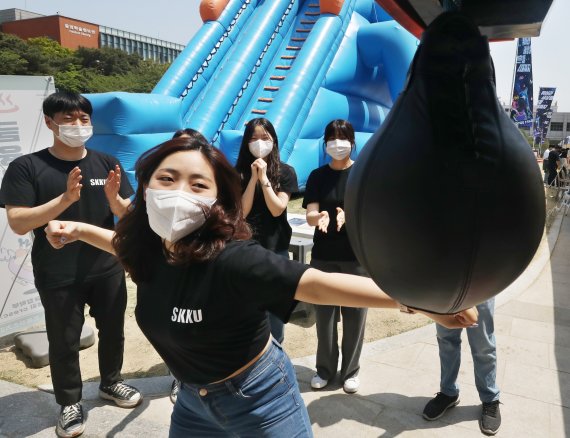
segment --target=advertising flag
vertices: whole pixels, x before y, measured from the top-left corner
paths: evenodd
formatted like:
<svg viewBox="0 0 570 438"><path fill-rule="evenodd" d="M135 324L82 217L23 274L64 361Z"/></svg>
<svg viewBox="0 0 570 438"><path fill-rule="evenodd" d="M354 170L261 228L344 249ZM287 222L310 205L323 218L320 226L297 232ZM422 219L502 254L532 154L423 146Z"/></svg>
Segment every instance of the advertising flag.
<svg viewBox="0 0 570 438"><path fill-rule="evenodd" d="M541 138L543 143L547 135L549 127L550 127L550 122L552 117L552 113L553 113L552 109L549 109L545 114L542 123L542 129Z"/></svg>
<svg viewBox="0 0 570 438"><path fill-rule="evenodd" d="M546 136L549 127L552 114L551 107L552 102L556 89L555 87L540 87L538 101L536 107L536 116L535 116L533 133L536 143L542 144Z"/></svg>
<svg viewBox="0 0 570 438"><path fill-rule="evenodd" d="M530 128L532 124L533 112L533 82L532 77L531 42L531 38L518 38L515 68L515 75L513 85L513 95L511 107L511 118L516 123L519 128Z"/></svg>

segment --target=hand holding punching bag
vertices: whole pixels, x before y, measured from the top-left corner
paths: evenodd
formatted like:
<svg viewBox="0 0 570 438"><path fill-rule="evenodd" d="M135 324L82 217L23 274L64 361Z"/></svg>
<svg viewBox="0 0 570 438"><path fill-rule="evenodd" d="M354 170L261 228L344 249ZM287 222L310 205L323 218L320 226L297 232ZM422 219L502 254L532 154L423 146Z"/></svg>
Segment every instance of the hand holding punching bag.
<svg viewBox="0 0 570 438"><path fill-rule="evenodd" d="M470 20L459 13L443 13L425 31L409 72L406 86L380 130L369 140L356 161L349 177L345 197L346 224L350 240L358 259L378 285L395 299L409 306L437 313L453 313L483 302L503 290L523 272L534 255L542 236L545 217L545 202L541 173L529 145L505 112L496 97L494 73L487 40Z"/></svg>

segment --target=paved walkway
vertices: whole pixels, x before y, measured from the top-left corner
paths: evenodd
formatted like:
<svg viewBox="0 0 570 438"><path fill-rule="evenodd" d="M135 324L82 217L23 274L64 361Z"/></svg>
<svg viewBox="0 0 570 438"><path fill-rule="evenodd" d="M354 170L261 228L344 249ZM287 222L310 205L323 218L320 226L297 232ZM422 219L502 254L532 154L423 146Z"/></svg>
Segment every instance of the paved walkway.
<svg viewBox="0 0 570 438"><path fill-rule="evenodd" d="M498 296L495 322L498 346L498 383L501 389L503 423L497 437L570 437L570 217L558 216L542 243L531 265L517 281ZM480 411L479 402L473 379L472 362L466 341L459 379L462 388L460 404L438 421L426 422L421 416L424 405L438 390L439 374L439 360L434 325L365 345L361 362L361 390L355 395L345 395L338 383L316 393L310 389L309 382L313 372L314 356L294 360L304 400L307 405L316 437L481 437L477 421ZM145 397L143 405L133 410L125 410L100 401L97 397L97 383L86 383L84 391L84 405L88 418L84 437L166 437L172 406L167 396L171 381L169 376L128 381L144 391ZM0 381L0 437L53 437L58 408L51 394Z"/></svg>

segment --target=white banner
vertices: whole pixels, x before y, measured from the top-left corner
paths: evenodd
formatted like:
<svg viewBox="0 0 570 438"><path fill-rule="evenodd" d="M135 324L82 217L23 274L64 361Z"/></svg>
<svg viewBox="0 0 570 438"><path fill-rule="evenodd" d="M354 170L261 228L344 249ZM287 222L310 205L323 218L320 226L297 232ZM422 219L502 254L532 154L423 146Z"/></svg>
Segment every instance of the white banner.
<svg viewBox="0 0 570 438"><path fill-rule="evenodd" d="M52 133L45 125L42 110L42 101L55 90L53 78L42 76L0 76L0 183L3 178L9 163L19 156L30 153L49 146L52 142ZM32 232L25 236L17 236L8 226L5 210L0 209L0 337L25 329L43 320L43 309L34 282L31 260Z"/></svg>

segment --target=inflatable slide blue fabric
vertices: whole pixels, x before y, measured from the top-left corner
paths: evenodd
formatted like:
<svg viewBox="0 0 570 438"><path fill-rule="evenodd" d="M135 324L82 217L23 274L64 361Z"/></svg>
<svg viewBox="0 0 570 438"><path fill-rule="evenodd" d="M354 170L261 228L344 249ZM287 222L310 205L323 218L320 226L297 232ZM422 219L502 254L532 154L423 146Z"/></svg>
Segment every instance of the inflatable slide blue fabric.
<svg viewBox="0 0 570 438"><path fill-rule="evenodd" d="M245 122L256 117L265 117L272 121L279 137L281 159L295 168L301 190L305 185L309 172L326 162L322 136L326 123L338 118L350 120L357 132L357 154L369 138L379 127L403 86L409 65L417 46L417 40L395 22L372 0L345 0L339 14L321 14L318 0L230 0L217 20L205 22L150 94L114 93L93 94L86 96L93 102L95 134L88 146L112 154L120 159L134 184L134 165L141 153L170 138L175 131L182 128L196 129L223 151L233 164L237 158Z"/></svg>

